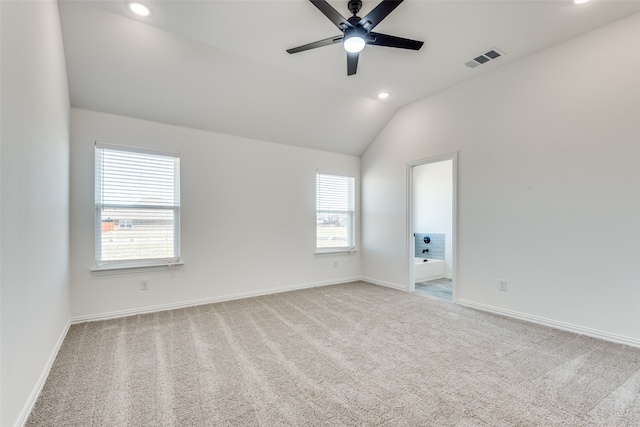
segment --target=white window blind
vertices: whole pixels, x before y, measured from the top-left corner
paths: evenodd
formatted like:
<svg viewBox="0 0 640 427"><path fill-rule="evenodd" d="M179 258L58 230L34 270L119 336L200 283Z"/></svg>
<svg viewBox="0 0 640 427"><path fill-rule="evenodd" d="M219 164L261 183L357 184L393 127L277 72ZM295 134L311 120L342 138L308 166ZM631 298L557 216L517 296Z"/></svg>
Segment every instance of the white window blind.
<svg viewBox="0 0 640 427"><path fill-rule="evenodd" d="M316 248L317 252L344 250L353 250L355 246L354 220L355 212L355 179L351 177L338 175L318 173L316 183Z"/></svg>
<svg viewBox="0 0 640 427"><path fill-rule="evenodd" d="M180 161L178 153L163 153L147 150L96 143L95 186L95 242L96 264L97 268L116 265L131 266L154 265L180 261Z"/></svg>

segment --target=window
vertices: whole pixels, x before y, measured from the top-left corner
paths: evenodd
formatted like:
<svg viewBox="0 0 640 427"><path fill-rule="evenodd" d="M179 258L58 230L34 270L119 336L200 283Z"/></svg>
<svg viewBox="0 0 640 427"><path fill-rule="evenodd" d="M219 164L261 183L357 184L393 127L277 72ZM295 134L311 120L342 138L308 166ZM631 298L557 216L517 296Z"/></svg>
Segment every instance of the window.
<svg viewBox="0 0 640 427"><path fill-rule="evenodd" d="M95 248L97 268L149 266L180 262L180 161L178 153L169 153L96 143L95 188Z"/></svg>
<svg viewBox="0 0 640 427"><path fill-rule="evenodd" d="M338 175L318 173L316 181L316 252L323 252L349 251L355 249L355 219L355 179L351 177Z"/></svg>

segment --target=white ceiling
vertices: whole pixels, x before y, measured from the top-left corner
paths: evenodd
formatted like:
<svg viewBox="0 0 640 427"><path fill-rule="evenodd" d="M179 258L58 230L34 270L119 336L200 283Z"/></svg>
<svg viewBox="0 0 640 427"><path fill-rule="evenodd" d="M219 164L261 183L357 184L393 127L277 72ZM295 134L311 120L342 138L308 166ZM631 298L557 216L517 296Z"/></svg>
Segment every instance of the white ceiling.
<svg viewBox="0 0 640 427"><path fill-rule="evenodd" d="M339 30L307 0L159 1L140 0L152 10L151 17L141 18L129 12L126 0L96 1L59 1L72 106L275 142L360 156L399 107L640 10L640 0L613 1L597 0L578 6L567 0L436 1L407 0L388 16L374 31L426 42L419 52L368 45L360 56L357 75L346 76L346 54L339 44L290 55L286 49L340 34ZM462 63L492 48L505 52L506 56L474 69L465 68ZM347 0L330 1L332 6L348 18ZM365 0L359 16L364 16L378 4L379 0ZM376 94L384 89L392 94L384 101L377 100Z"/></svg>

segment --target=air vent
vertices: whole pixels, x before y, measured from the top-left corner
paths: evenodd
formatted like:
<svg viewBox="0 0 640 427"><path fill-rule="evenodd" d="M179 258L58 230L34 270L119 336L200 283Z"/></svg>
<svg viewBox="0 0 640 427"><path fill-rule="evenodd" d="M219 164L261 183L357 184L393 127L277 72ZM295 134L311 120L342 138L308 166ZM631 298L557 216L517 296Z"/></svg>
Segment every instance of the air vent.
<svg viewBox="0 0 640 427"><path fill-rule="evenodd" d="M470 68L474 68L491 61L499 58L505 54L497 49L492 49L476 57L475 58L464 63L465 67Z"/></svg>

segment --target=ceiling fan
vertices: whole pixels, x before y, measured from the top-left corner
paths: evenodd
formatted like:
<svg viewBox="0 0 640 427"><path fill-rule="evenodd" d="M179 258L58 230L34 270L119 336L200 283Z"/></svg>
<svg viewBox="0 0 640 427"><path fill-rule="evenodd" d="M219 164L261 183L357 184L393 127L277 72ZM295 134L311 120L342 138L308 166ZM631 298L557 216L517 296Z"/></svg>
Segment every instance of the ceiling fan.
<svg viewBox="0 0 640 427"><path fill-rule="evenodd" d="M343 34L286 50L291 54L337 43L342 42L344 48L347 52L347 75L356 75L359 54L367 44L415 50L422 48L423 42L374 32L372 30L404 0L394 1L384 0L363 18L356 16L362 6L362 0L348 0L348 10L354 15L347 19L338 12L325 0L310 0L319 10L341 30Z"/></svg>

